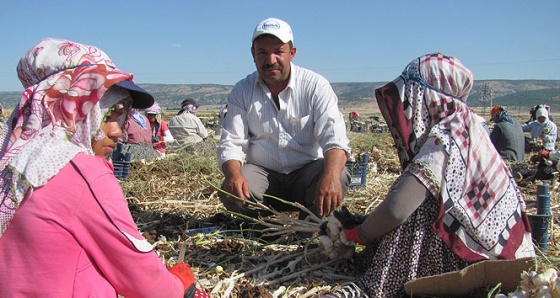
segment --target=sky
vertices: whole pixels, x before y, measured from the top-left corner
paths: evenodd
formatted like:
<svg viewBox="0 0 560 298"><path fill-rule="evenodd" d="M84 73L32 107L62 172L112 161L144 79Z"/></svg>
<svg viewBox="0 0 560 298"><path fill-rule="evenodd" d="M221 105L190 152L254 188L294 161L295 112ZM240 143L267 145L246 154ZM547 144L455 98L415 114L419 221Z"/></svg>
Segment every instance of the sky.
<svg viewBox="0 0 560 298"><path fill-rule="evenodd" d="M554 0L529 1L523 0L469 0L465 1L445 0L406 1L402 0L370 1L336 0L262 1L236 0L161 0L155 1L133 0L98 0L92 1L70 0L4 0L0 5L0 91L22 91L15 69L20 58L35 44L45 37L56 37L96 46L105 51L120 69L134 74L134 82L141 84L210 84L233 85L255 70L250 51L252 33L257 23L269 17L281 18L292 26L297 51L293 63L319 73L332 82L384 82L393 80L416 57L436 51L456 57L473 72L475 80L520 79L560 80L560 1Z"/></svg>

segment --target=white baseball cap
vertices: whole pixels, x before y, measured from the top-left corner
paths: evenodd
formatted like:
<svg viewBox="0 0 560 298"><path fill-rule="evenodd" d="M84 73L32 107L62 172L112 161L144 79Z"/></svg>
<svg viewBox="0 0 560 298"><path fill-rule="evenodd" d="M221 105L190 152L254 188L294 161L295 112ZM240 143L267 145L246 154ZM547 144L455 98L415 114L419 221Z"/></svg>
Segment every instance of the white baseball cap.
<svg viewBox="0 0 560 298"><path fill-rule="evenodd" d="M293 42L293 35L292 30L289 24L282 20L275 18L269 18L260 22L256 27L253 34L252 41L253 41L259 36L265 34L270 34L275 36L279 39L284 43Z"/></svg>

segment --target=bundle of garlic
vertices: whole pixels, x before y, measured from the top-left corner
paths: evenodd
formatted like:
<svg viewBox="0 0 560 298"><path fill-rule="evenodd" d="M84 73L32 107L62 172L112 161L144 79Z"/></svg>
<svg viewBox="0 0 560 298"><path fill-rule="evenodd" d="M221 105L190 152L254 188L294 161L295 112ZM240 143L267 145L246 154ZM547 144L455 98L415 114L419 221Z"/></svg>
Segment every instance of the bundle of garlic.
<svg viewBox="0 0 560 298"><path fill-rule="evenodd" d="M549 268L540 274L534 271L522 271L520 284L516 290L508 295L502 294L495 295L495 298L504 298L508 297L513 298L560 298L560 280L557 271L553 268Z"/></svg>
<svg viewBox="0 0 560 298"><path fill-rule="evenodd" d="M229 211L227 211L238 216L254 222L264 227L261 231L264 236L277 236L291 234L298 232L317 234L321 233L321 227L325 222L301 204L284 200L280 198L264 194L268 198L273 199L296 208L308 215L306 220L302 220L294 218L287 214L276 210L259 202L244 201L249 204L254 208L271 214L264 218L255 218ZM327 234L319 237L319 243L324 254L332 260L339 259L348 259L352 257L355 251L355 243L349 240L342 231L342 223L332 214L326 223ZM218 188L217 189L222 192L224 191ZM230 196L234 196L226 192Z"/></svg>
<svg viewBox="0 0 560 298"><path fill-rule="evenodd" d="M320 236L320 243L323 253L332 260L337 259L347 259L352 257L355 251L355 243L347 239L346 235L342 231L342 225L338 219L332 214L328 219L326 229L327 235Z"/></svg>
<svg viewBox="0 0 560 298"><path fill-rule="evenodd" d="M274 196L263 194L264 197L276 200L284 204L289 205L307 216L304 220L292 217L290 214L276 210L269 206L262 203L249 200L242 200L247 204L251 206L255 213L267 214L266 216L257 218L228 210L223 210L246 220L251 221L264 228L255 231L262 233L262 236L269 237L279 236L279 238L285 236L298 233L317 234L320 232L320 226L324 221L298 202L290 202ZM214 186L217 190L241 201L239 197L224 191L208 181L210 185Z"/></svg>

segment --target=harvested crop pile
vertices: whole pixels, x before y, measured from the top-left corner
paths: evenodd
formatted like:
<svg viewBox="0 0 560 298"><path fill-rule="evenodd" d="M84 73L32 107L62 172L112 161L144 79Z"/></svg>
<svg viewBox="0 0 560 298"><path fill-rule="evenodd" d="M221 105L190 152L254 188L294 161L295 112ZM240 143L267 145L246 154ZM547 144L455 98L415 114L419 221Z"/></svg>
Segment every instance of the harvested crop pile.
<svg viewBox="0 0 560 298"><path fill-rule="evenodd" d="M352 271L351 261L343 259L329 260L321 251L318 239L306 239L285 231L273 242L257 239L260 233L236 216L225 211L218 198L217 186L221 184L223 176L217 167L217 157L211 148L202 148L197 152L187 151L147 164L133 161L127 181L121 183L132 214L140 230L153 245L164 263L173 264L182 258L190 263L201 287L214 297L314 297L355 278L358 274ZM349 133L354 154L358 156L363 153L369 154L369 166L366 187L351 189L345 199L345 203L353 213L367 214L382 201L390 186L399 174L399 166L392 139L388 133ZM554 222L550 232L549 251L543 264L556 267L559 253L557 246L558 233ZM535 200L537 180L522 187L525 199ZM551 186L551 210L555 215L559 201L555 186ZM212 227L204 233L196 233L193 229ZM295 214L287 214L290 218L298 219ZM535 213L530 204L529 213Z"/></svg>

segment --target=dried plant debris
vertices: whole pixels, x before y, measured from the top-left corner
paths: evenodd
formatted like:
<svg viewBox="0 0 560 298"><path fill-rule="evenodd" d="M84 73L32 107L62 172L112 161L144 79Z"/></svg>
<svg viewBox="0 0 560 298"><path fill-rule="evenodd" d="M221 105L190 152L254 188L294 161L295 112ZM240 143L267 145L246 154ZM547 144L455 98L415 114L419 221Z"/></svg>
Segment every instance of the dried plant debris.
<svg viewBox="0 0 560 298"><path fill-rule="evenodd" d="M170 265L183 260L190 263L197 278L199 286L215 297L316 297L358 277L359 273L353 271L352 259L338 258L330 259L323 253L319 239L320 226L323 220L310 214L306 220L297 219L299 212L307 212L302 206L292 205L298 211L286 213L267 210L271 216L251 220L225 210L219 200L217 186L221 185L223 177L217 166L217 159L214 151L204 149L199 152L180 152L148 164L137 162L132 163L127 181L120 181L133 217L144 236L150 242L164 263ZM350 189L345 198L345 204L354 214L368 214L385 198L389 188L399 175L400 171L397 156L389 133L351 133L350 137L354 155L370 154L365 188ZM548 253L539 257L540 262L546 262L547 268L558 268L560 252L558 248L557 210L560 202L557 191L558 182L544 181L550 184L551 207L552 218L549 231ZM537 185L542 181L533 181L519 185L524 197L528 201L535 200ZM535 204L529 203L526 208L529 214L535 214ZM313 237L301 237L300 233L307 233ZM254 208L268 208L257 204Z"/></svg>

